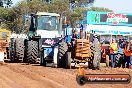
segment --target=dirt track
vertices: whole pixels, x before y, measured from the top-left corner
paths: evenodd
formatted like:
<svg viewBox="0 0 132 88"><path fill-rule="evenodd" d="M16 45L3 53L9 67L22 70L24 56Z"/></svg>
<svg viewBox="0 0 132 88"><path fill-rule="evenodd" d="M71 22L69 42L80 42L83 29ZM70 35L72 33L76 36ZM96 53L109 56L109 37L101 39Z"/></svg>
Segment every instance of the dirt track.
<svg viewBox="0 0 132 88"><path fill-rule="evenodd" d="M14 64L10 63L12 64L5 64L0 66L0 88L107 88L132 88L132 83L128 84L86 84L83 86L78 85L76 81L76 79L77 69L71 69L71 70L59 68L55 69L57 68L45 67L32 65L18 64ZM88 73L130 73L132 77L132 72L127 69L118 69L104 68L102 69L97 71L93 70L87 70Z"/></svg>

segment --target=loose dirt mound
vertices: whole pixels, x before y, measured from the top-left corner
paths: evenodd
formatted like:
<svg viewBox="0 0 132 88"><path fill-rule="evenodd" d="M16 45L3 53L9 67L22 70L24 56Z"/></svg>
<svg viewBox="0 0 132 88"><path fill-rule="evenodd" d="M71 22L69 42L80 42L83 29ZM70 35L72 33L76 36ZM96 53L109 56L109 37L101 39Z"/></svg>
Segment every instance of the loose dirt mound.
<svg viewBox="0 0 132 88"><path fill-rule="evenodd" d="M78 85L76 81L76 79L77 69L70 69L55 68L47 67L37 66L21 64L8 64L6 65L1 65L0 68L0 88L107 88L132 88L132 83L128 84L87 84L83 86ZM132 73L131 71L127 69L117 68L112 69L110 68L106 68L104 67L100 70L92 70L86 69L87 73L92 74L90 73L97 74L97 73L100 74L119 73L117 74L124 73L128 73L132 75Z"/></svg>

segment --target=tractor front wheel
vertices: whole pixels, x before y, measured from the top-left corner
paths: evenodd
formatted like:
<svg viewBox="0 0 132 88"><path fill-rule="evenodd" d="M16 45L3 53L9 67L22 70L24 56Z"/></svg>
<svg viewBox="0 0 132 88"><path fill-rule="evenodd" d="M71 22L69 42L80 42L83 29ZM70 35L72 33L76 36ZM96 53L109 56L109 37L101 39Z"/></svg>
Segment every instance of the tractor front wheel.
<svg viewBox="0 0 132 88"><path fill-rule="evenodd" d="M57 67L65 68L66 61L65 60L66 57L67 45L66 43L63 39L62 42L59 43L58 51L57 60Z"/></svg>
<svg viewBox="0 0 132 88"><path fill-rule="evenodd" d="M30 63L36 63L37 62L38 50L38 42L36 41L30 40L32 41L28 41L27 54L27 62Z"/></svg>

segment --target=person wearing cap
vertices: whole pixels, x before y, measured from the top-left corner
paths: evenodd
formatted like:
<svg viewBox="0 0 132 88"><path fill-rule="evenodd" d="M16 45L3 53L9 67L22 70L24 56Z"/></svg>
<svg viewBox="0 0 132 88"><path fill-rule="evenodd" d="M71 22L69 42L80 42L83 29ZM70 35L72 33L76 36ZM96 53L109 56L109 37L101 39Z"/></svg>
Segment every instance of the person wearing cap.
<svg viewBox="0 0 132 88"><path fill-rule="evenodd" d="M116 42L113 38L112 41L110 44L110 53L111 65L114 69L115 67L115 59L118 49L118 47Z"/></svg>

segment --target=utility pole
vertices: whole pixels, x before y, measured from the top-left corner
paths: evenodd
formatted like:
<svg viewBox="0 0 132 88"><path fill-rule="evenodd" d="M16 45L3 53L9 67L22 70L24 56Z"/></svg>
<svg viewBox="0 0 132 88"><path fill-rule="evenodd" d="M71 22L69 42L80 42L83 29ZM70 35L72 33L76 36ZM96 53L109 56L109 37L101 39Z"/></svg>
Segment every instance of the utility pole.
<svg viewBox="0 0 132 88"><path fill-rule="evenodd" d="M61 29L63 29L62 24L63 26L63 21L62 23L63 19L63 14L67 11L63 11L60 15L60 24L59 33L60 35L63 30Z"/></svg>

